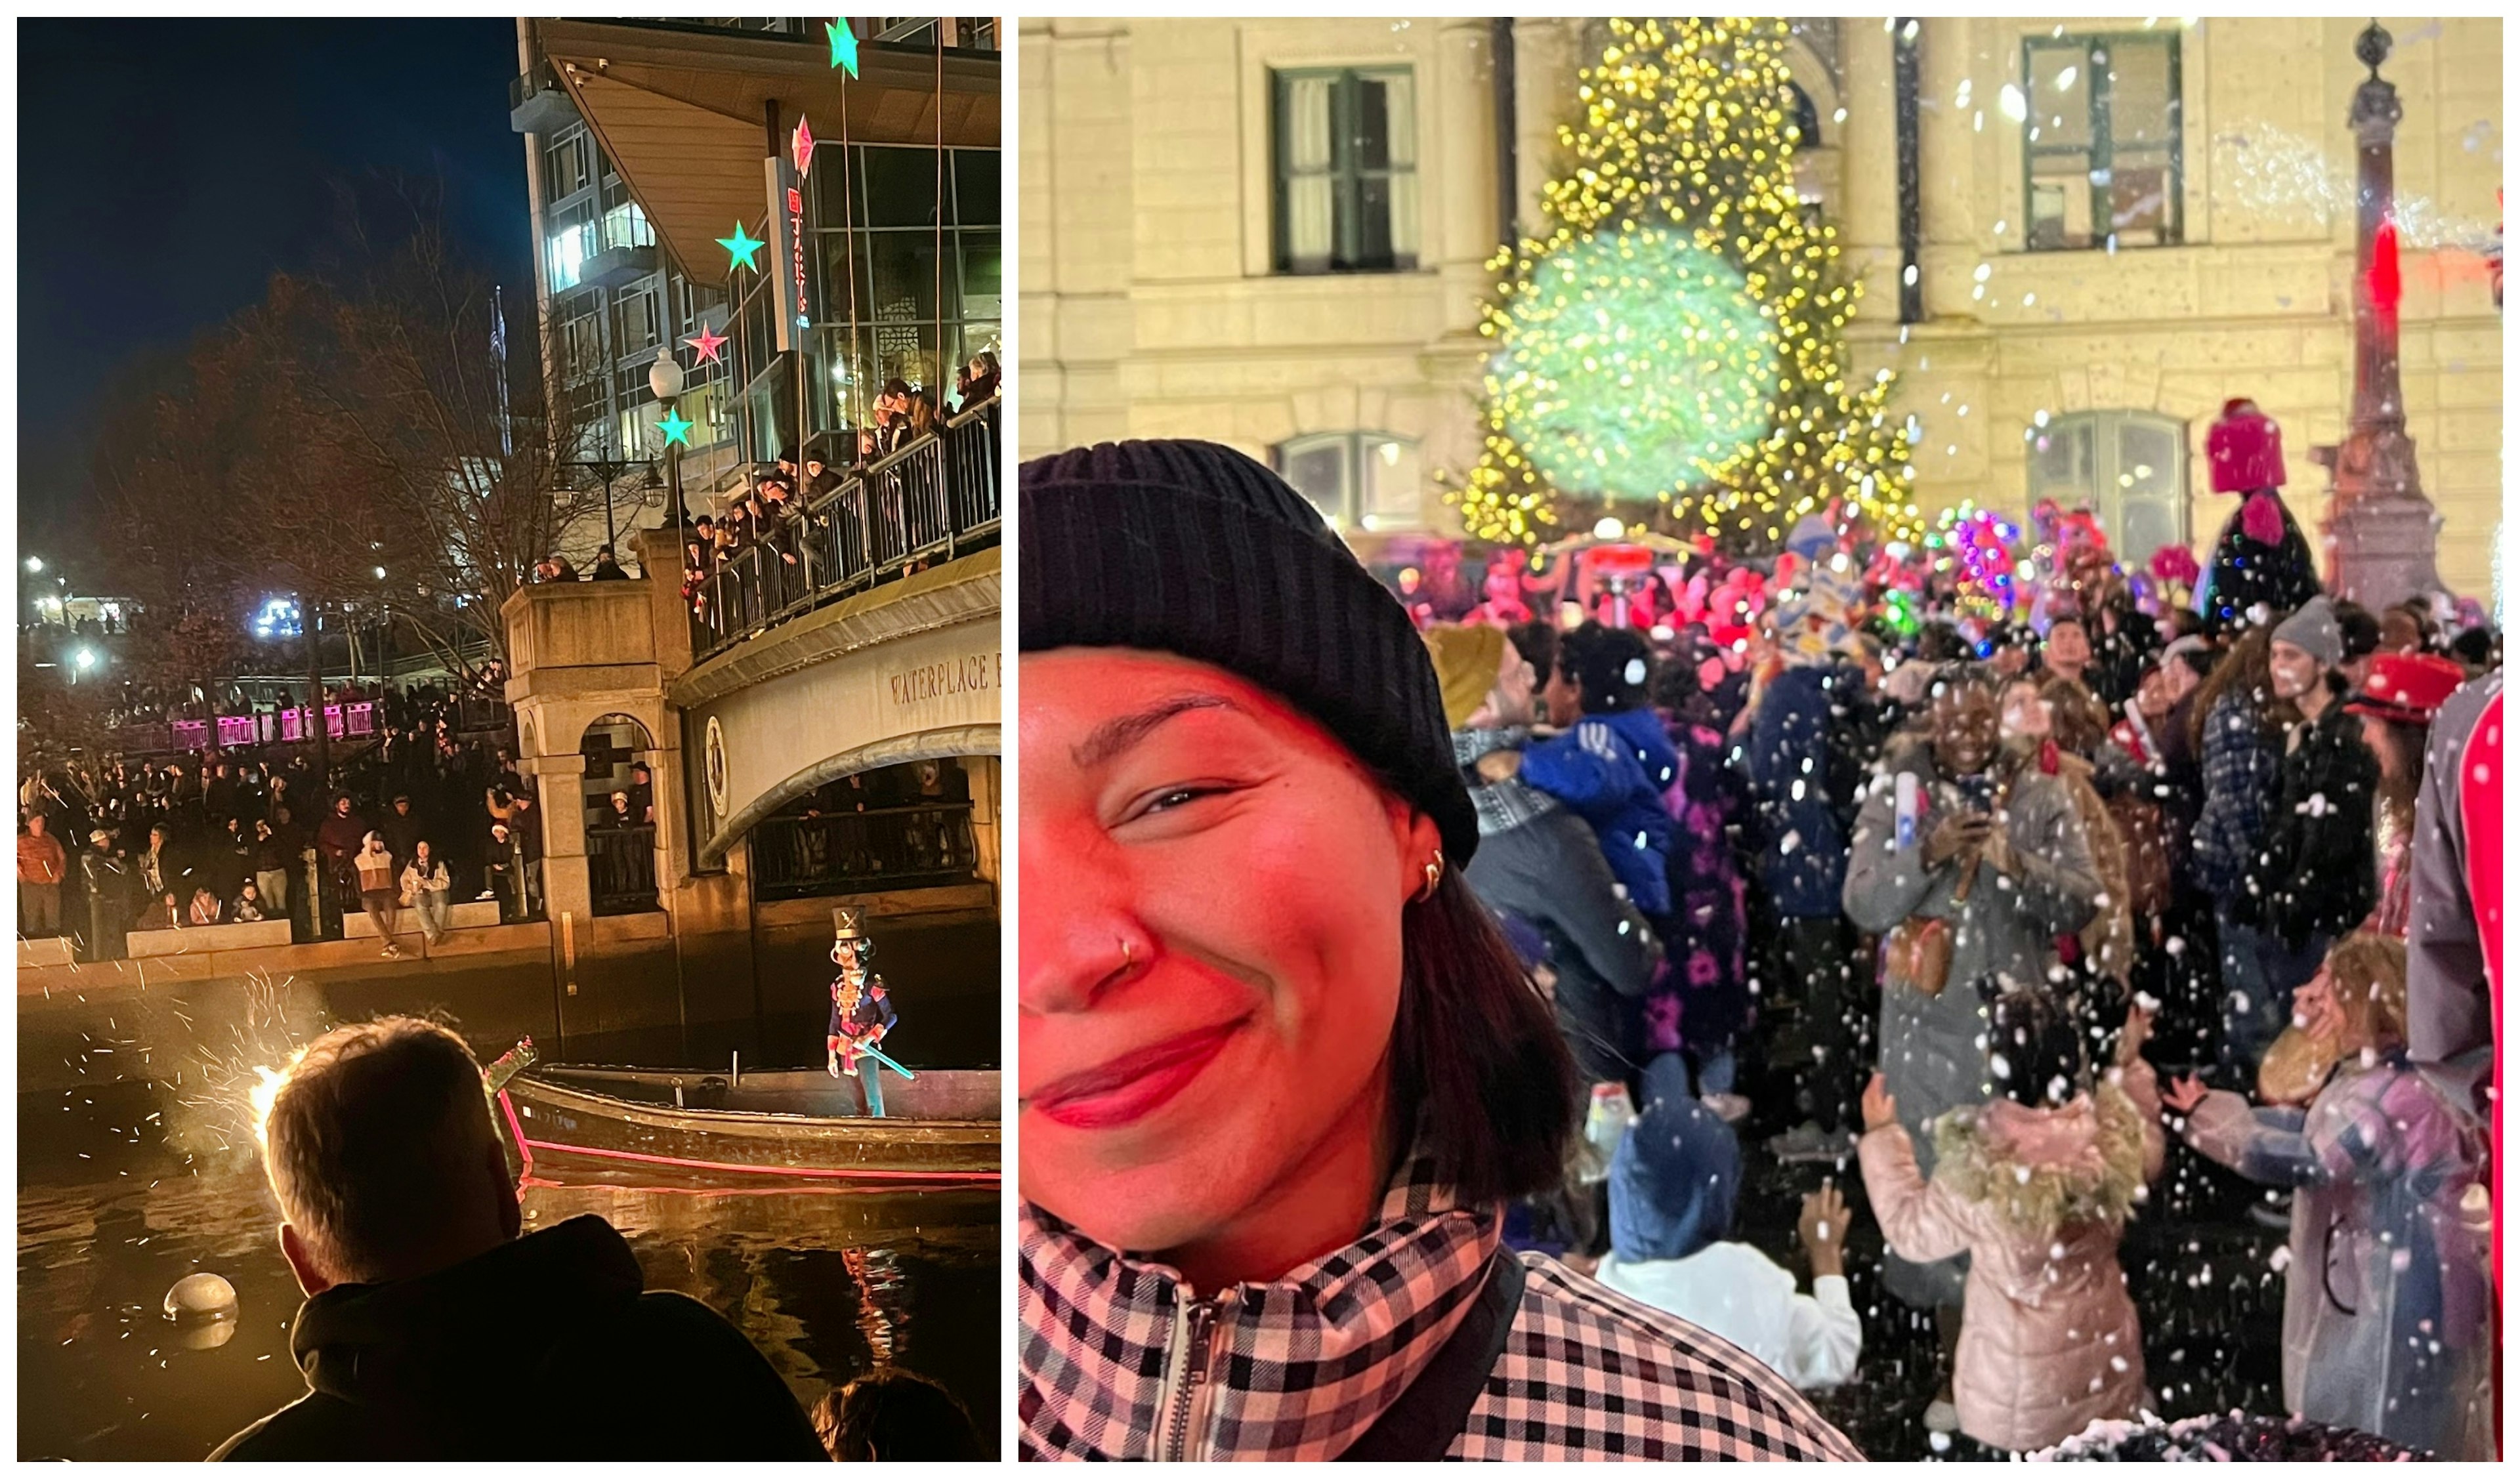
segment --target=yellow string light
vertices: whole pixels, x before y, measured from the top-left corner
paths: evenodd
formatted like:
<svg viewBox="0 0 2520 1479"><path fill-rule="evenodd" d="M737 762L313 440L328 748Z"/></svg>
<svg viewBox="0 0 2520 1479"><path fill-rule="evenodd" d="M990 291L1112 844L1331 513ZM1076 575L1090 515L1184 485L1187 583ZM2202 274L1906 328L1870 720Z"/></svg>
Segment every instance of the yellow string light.
<svg viewBox="0 0 2520 1479"><path fill-rule="evenodd" d="M1882 375L1850 392L1844 328L1861 300L1861 284L1841 279L1834 228L1806 220L1790 168L1798 139L1786 107L1788 23L1779 20L1614 21L1600 61L1581 73L1576 96L1585 121L1557 129L1572 165L1543 189L1549 234L1501 250L1487 264L1502 280L1482 310L1481 335L1497 338L1534 293L1541 262L1601 231L1680 228L1740 268L1752 295L1769 310L1780 351L1767 435L1698 479L1696 469L1679 469L1642 525L1674 533L1766 530L1770 542L1794 519L1836 499L1886 538L1917 538L1924 532L1912 500L1910 437L1885 415L1894 380ZM1601 506L1553 489L1507 428L1529 421L1517 387L1491 379L1483 411L1484 454L1463 485L1450 493L1473 538L1534 543L1596 521Z"/></svg>

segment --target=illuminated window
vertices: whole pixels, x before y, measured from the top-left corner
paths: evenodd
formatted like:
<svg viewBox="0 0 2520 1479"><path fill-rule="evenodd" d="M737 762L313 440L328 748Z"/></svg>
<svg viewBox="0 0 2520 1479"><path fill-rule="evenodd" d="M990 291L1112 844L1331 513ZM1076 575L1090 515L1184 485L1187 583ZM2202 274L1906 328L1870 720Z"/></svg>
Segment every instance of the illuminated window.
<svg viewBox="0 0 2520 1479"><path fill-rule="evenodd" d="M555 202L585 189L594 182L592 140L582 130L567 134L547 146L545 153L545 181L547 202Z"/></svg>
<svg viewBox="0 0 2520 1479"><path fill-rule="evenodd" d="M1292 439L1272 449L1272 466L1320 510L1334 529L1374 531L1413 528L1422 523L1418 448L1413 441L1372 431L1311 435Z"/></svg>
<svg viewBox="0 0 2520 1479"><path fill-rule="evenodd" d="M2021 103L2030 250L2169 246L2182 241L2182 154L2180 37L2173 32L2034 38L2025 40Z"/></svg>
<svg viewBox="0 0 2520 1479"><path fill-rule="evenodd" d="M604 245L607 249L653 246L655 242L653 231L640 206L633 202L624 202L606 211L603 226Z"/></svg>
<svg viewBox="0 0 2520 1479"><path fill-rule="evenodd" d="M2181 422L2138 412L2096 412L2058 417L2034 430L2028 481L2029 506L2050 498L2067 511L2086 506L2095 514L2120 563L2131 569L2142 567L2158 548L2188 543L2185 431Z"/></svg>
<svg viewBox="0 0 2520 1479"><path fill-rule="evenodd" d="M557 292L580 286L585 261L597 252L597 229L593 220L583 218L583 212L591 207L579 206L572 209L573 218L564 217L549 240L551 291Z"/></svg>
<svg viewBox="0 0 2520 1479"><path fill-rule="evenodd" d="M1288 274L1407 271L1418 266L1418 210L1413 72L1408 68L1273 71L1275 170L1274 259L1277 272Z"/></svg>

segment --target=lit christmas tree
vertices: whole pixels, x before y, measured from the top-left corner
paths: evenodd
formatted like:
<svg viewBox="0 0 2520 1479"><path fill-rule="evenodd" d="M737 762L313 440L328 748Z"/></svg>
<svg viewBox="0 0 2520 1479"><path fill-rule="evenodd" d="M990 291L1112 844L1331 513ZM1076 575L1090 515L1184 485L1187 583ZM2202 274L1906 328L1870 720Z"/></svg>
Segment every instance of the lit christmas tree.
<svg viewBox="0 0 2520 1479"><path fill-rule="evenodd" d="M1471 537L1529 544L1593 527L1603 515L1669 534L1711 533L1732 550L1774 549L1804 515L1833 510L1841 525L1862 521L1886 538L1917 537L1907 428L1889 413L1890 373L1851 384L1844 332L1861 291L1840 270L1833 229L1808 222L1791 178L1794 144L1781 20L1612 21L1613 42L1580 79L1585 122L1558 130L1573 162L1543 194L1552 231L1498 253L1499 290L1485 306L1481 332L1498 341L1486 380L1482 459L1454 497Z"/></svg>

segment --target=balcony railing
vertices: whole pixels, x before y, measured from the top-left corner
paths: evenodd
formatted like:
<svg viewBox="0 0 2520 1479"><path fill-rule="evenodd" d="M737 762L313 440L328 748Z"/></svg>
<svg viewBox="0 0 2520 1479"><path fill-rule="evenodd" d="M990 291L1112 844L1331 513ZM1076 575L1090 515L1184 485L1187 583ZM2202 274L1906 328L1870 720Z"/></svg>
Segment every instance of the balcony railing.
<svg viewBox="0 0 2520 1479"><path fill-rule="evenodd" d="M978 863L968 800L814 816L772 816L755 825L749 836L756 899L766 901L947 884L970 880Z"/></svg>
<svg viewBox="0 0 2520 1479"><path fill-rule="evenodd" d="M654 865L654 829L651 826L590 829L586 834L592 908L596 916L612 916L655 911L661 909L656 890Z"/></svg>
<svg viewBox="0 0 2520 1479"><path fill-rule="evenodd" d="M737 551L702 581L691 619L695 660L701 660L797 614L930 564L995 544L1002 513L998 451L1000 399L994 398L952 419L938 431L855 473L783 524L770 541Z"/></svg>

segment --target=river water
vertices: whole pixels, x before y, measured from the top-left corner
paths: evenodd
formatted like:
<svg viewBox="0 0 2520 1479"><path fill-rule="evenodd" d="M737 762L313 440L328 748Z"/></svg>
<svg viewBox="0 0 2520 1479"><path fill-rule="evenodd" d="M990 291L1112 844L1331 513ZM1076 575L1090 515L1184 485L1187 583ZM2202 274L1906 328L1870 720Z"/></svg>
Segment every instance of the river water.
<svg viewBox="0 0 2520 1479"><path fill-rule="evenodd" d="M301 1298L276 1244L277 1213L250 1151L219 1148L182 1090L142 1080L20 1095L19 1456L22 1459L192 1459L305 1390L289 1351L289 1326ZM646 1173L567 1173L554 1186L540 1163L523 1207L528 1232L591 1211L605 1216L630 1239L652 1287L688 1293L728 1317L765 1353L801 1404L883 1363L936 1379L960 1398L994 1450L1007 1359L1001 1341L999 1194L996 1188L921 1191L832 1186L731 1188ZM194 1350L160 1311L168 1288L193 1272L218 1273L237 1288L240 1315L224 1344Z"/></svg>

